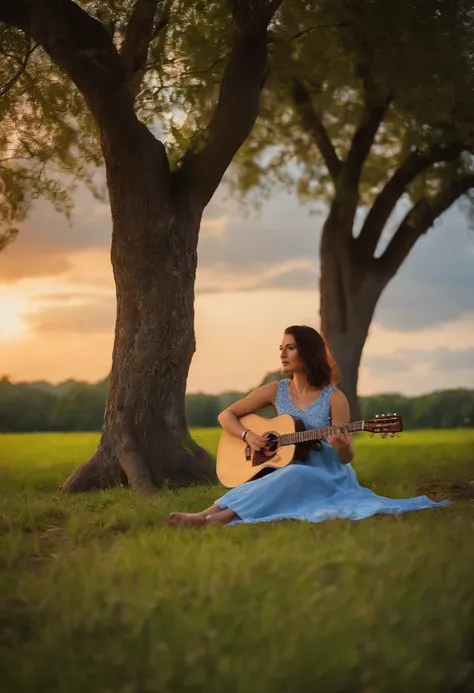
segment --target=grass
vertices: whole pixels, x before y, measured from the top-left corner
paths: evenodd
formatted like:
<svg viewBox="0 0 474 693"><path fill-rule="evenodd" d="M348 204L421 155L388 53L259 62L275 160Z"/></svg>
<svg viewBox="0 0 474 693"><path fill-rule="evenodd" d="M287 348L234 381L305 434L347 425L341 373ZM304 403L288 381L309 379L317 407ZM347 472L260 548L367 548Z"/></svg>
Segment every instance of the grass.
<svg viewBox="0 0 474 693"><path fill-rule="evenodd" d="M474 692L474 490L467 482L474 480L474 431L409 432L393 442L359 437L355 466L361 481L381 494L402 497L422 493L455 501L450 507L355 522L336 520L314 525L293 522L253 526L170 530L162 523L172 509L198 510L212 501L223 489L204 487L165 492L145 502L122 489L68 498L56 490L64 477L93 451L99 436L91 434L0 435L0 665L2 688L7 693L63 692L74 693L211 693L376 692L406 691L452 693ZM219 431L195 430L195 438L212 452L216 450Z"/></svg>

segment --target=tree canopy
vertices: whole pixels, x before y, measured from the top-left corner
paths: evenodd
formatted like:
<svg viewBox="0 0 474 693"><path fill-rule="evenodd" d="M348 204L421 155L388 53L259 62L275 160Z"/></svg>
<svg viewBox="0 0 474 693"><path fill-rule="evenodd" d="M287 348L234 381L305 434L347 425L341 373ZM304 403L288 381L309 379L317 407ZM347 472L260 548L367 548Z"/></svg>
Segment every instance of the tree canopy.
<svg viewBox="0 0 474 693"><path fill-rule="evenodd" d="M360 204L371 205L389 179L403 164L396 192L404 191L412 203L435 200L445 188L455 182L467 192L472 188L472 145L474 133L474 9L468 0L395 0L389 4L362 0L342 2L294 0L282 5L271 25L270 56L258 123L242 148L228 178L243 195L254 192L253 201L280 185L296 190L304 201L329 202L334 189L334 182L365 111L381 125L364 163L360 189ZM24 217L32 200L45 195L58 208L70 213L71 199L67 193L79 179L99 194L94 172L101 161L97 129L83 98L69 78L22 31L0 24L0 110L3 126L0 141L0 219L8 225ZM144 66L131 74L137 113L165 142L171 162L177 167L184 153L203 144L228 56L232 28L227 2L166 0L159 3L160 11ZM133 0L83 1L79 4L107 27L117 45L127 54L126 33Z"/></svg>
<svg viewBox="0 0 474 693"><path fill-rule="evenodd" d="M444 185L463 178L472 187L472 151L474 132L474 11L471 3L464 0L415 1L395 0L389 4L372 1L355 0L339 3L323 0L313 3L297 0L283 5L272 29L269 64L258 122L237 158L233 180L240 192L269 192L275 183L296 189L304 200L330 201L342 165L354 144L354 136L364 122L369 129L359 191L361 206L372 205L391 175L403 166L405 176L398 183L411 202L435 199ZM199 84L182 83L182 88L173 91L174 100L185 114L190 134L196 125L192 113L201 112L219 72L219 61L215 64L203 54L196 50L188 52L194 70L203 69L204 75ZM200 97L199 108L189 99L189 89ZM198 46L205 39L202 35L193 45Z"/></svg>
<svg viewBox="0 0 474 693"><path fill-rule="evenodd" d="M0 114L3 126L0 141L0 220L7 228L15 221L24 219L33 201L41 196L49 199L57 209L69 214L72 207L71 194L77 181L82 181L97 195L106 194L95 175L97 167L103 164L97 125L81 93L66 73L24 31L0 22ZM187 112L195 110L198 92L204 115L195 118L193 135L196 147L211 119L219 93L220 82L232 48L232 36L236 29L231 17L231 7L228 2L217 1L162 0L158 2L136 2L132 0L82 0L79 5L108 30L125 66L138 117L165 143L172 166L178 167L190 131L188 122L183 135L180 126ZM219 81L203 80L204 73L209 73L209 64L219 68ZM245 21L245 3L235 3L236 24ZM268 12L272 14L279 3L268 1ZM15 234L5 232L4 241L11 240Z"/></svg>

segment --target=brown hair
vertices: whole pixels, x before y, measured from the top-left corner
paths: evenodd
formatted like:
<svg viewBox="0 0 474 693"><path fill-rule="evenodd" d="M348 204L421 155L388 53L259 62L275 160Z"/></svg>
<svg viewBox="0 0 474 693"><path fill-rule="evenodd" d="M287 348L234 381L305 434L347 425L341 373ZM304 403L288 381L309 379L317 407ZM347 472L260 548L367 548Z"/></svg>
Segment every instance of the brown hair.
<svg viewBox="0 0 474 693"><path fill-rule="evenodd" d="M297 346L299 355L306 364L308 381L313 387L321 388L326 386L335 382L336 376L336 371L334 361L324 340L318 331L311 327L304 325L296 325L285 328L285 333L293 336Z"/></svg>

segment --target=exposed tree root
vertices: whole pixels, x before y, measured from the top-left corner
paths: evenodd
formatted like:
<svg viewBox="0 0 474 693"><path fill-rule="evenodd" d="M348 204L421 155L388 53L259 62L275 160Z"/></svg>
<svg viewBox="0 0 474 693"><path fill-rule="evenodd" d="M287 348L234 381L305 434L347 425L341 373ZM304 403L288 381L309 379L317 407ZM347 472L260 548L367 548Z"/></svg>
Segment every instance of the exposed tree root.
<svg viewBox="0 0 474 693"><path fill-rule="evenodd" d="M157 457L145 453L126 427L114 445L116 453L105 453L102 443L98 448L94 455L69 476L62 486L62 491L70 493L78 493L104 489L120 486L129 486L137 495L148 496L156 492L165 485L178 487L202 484L216 483L217 479L214 462L208 452L199 446L190 437L186 442L186 446L178 449L163 447Z"/></svg>
<svg viewBox="0 0 474 693"><path fill-rule="evenodd" d="M111 464L106 458L100 445L97 450L91 458L83 464L68 477L61 488L62 492L73 493L78 493L105 489L122 485L126 485L127 481L118 466Z"/></svg>
<svg viewBox="0 0 474 693"><path fill-rule="evenodd" d="M147 496L157 492L157 487L162 485L163 481L157 485L153 480L149 470L138 448L137 444L130 433L127 431L122 434L122 447L119 456L120 465L127 478L129 486L139 495Z"/></svg>

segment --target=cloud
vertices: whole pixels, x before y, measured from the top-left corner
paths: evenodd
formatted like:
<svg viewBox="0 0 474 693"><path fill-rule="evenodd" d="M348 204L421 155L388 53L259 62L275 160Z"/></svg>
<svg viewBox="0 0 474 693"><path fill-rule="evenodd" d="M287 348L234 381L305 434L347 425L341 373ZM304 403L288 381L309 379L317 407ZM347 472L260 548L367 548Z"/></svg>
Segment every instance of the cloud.
<svg viewBox="0 0 474 693"><path fill-rule="evenodd" d="M74 253L88 250L109 248L111 236L111 222L109 205L96 200L83 185L79 187L74 197L75 206L71 220L56 212L49 202L42 200L35 205L28 219L19 226L19 236L0 256L0 283L10 283L29 278L64 275L71 267L71 257Z"/></svg>
<svg viewBox="0 0 474 693"><path fill-rule="evenodd" d="M319 278L319 272L317 268L310 263L304 263L300 262L297 266L288 269L282 268L279 272L268 278L268 280L264 285L263 281L256 285L255 289L272 288L287 289L294 290L309 289L313 290L317 287Z"/></svg>
<svg viewBox="0 0 474 693"><path fill-rule="evenodd" d="M412 331L453 320L466 313L474 312L474 238L468 229L467 221L458 207L446 214L440 223L418 242L382 296L376 311L375 319L385 326L397 330Z"/></svg>
<svg viewBox="0 0 474 693"><path fill-rule="evenodd" d="M466 370L470 369L474 371L474 348L462 349L458 350L440 347L433 351L433 365L436 370L453 371Z"/></svg>
<svg viewBox="0 0 474 693"><path fill-rule="evenodd" d="M219 280L196 287L198 291L257 290L280 287L290 290L314 290L319 278L319 243L323 219L321 215L310 215L308 208L300 205L296 199L284 193L264 205L260 214L251 209L245 218L241 209L232 200L218 205L226 209L227 216L217 235L208 234L199 240L199 272L217 273ZM468 229L468 220L459 205L446 213L433 229L419 240L398 272L383 293L376 310L375 321L390 329L408 332L451 321L474 311L474 236ZM294 269L289 270L286 265L296 263Z"/></svg>
<svg viewBox="0 0 474 693"><path fill-rule="evenodd" d="M260 267L258 271L250 269L240 271L225 262L209 268L198 268L196 287L196 293L218 294L232 292L266 291L273 289L284 289L295 291L311 289L313 290L317 287L318 273L312 262L303 260L295 260L268 267Z"/></svg>
<svg viewBox="0 0 474 693"><path fill-rule="evenodd" d="M364 359L364 368L369 369L372 375L381 376L389 373L406 375L420 368L429 369L434 376L436 372L452 372L472 370L474 373L474 347L462 349L443 347L437 347L431 350L425 349L397 349L391 354L367 354Z"/></svg>
<svg viewBox="0 0 474 693"><path fill-rule="evenodd" d="M221 239L225 234L225 229L228 223L228 218L225 214L214 218L203 218L200 229L200 237L203 238L207 237L210 238L216 238Z"/></svg>
<svg viewBox="0 0 474 693"><path fill-rule="evenodd" d="M24 317L28 326L36 335L41 335L53 333L66 334L111 334L114 329L116 310L115 296L92 296L77 294L64 294L55 299L53 305L47 304L37 311L28 314Z"/></svg>
<svg viewBox="0 0 474 693"><path fill-rule="evenodd" d="M246 210L231 200L224 201L218 192L216 205L225 210L226 223L218 237L207 234L199 238L199 265L204 268L225 264L234 271L261 273L274 269L283 263L298 260L317 260L319 240L323 217L319 215L310 215L307 207L302 207L294 197L282 192L263 207L261 212L251 208Z"/></svg>
<svg viewBox="0 0 474 693"><path fill-rule="evenodd" d="M308 207L301 205L295 197L281 192L263 205L261 212L238 205L234 199L219 190L204 212L198 249L199 259L196 293L248 292L279 288L294 292L304 290L313 292L318 285L319 273L319 241L324 217L318 213L310 215ZM397 274L383 293L376 310L374 322L394 330L410 332L451 321L474 310L474 237L468 233L466 216L457 208L448 212L437 226L420 239ZM111 219L108 204L98 202L83 187L79 187L75 197L76 202L72 225L46 202L38 203L30 219L21 226L19 238L0 257L0 283L14 283L26 278L61 277L70 284L113 290L113 280L110 264Z"/></svg>
<svg viewBox="0 0 474 693"><path fill-rule="evenodd" d="M406 373L412 370L414 365L414 359L418 364L420 356L424 352L412 350L398 350L389 355L379 354L370 354L366 356L363 361L364 367L368 368L372 375L380 376L384 375L388 372L393 373Z"/></svg>
<svg viewBox="0 0 474 693"><path fill-rule="evenodd" d="M2 370L16 380L50 379L55 382L70 377L97 381L110 370L114 330L115 304L113 288L104 289L91 285L82 287L57 281L30 280L0 287L0 303L26 323L26 329L0 338L0 359ZM318 292L314 290L261 289L257 291L198 294L196 302L196 328L197 350L193 359L188 384L189 391L219 392L229 389L244 390L256 386L266 373L279 369L278 347L283 329L289 324L308 324L319 328ZM379 324L373 325L363 357L360 378L360 394L400 391L408 395L461 386L474 387L474 321L459 320L453 323L409 333L383 329ZM87 265L87 258L82 258L81 263Z"/></svg>

